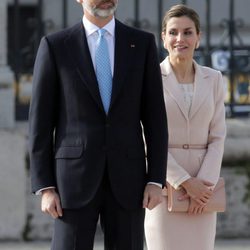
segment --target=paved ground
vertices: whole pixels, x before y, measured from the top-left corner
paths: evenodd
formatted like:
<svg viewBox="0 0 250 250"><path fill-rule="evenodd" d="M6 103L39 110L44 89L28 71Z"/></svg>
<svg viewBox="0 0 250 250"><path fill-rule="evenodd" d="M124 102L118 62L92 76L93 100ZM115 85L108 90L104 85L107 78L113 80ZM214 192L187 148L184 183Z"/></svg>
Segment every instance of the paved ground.
<svg viewBox="0 0 250 250"><path fill-rule="evenodd" d="M0 249L3 250L49 250L49 242L32 242L28 243L18 242L0 242ZM228 240L230 239L224 240L221 239L216 241L216 243L215 250L250 250L250 239L236 239ZM94 250L101 250L103 249L102 244L102 240L97 240L95 245Z"/></svg>

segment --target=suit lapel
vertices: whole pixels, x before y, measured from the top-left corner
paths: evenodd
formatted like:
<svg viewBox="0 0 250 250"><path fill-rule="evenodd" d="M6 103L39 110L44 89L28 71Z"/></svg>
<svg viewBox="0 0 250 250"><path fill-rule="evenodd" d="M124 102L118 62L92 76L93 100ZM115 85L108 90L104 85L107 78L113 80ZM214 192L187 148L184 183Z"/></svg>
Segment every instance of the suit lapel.
<svg viewBox="0 0 250 250"><path fill-rule="evenodd" d="M73 29L69 36L65 41L66 49L73 62L78 73L80 77L87 87L95 100L100 107L104 111L96 77L94 68L92 62L91 56L89 50L86 36L84 28L82 23L78 23ZM114 70L110 108L111 109L120 91L125 80L128 66L131 59L130 56L131 44L128 39L126 30L126 26L122 24L116 20L115 33Z"/></svg>
<svg viewBox="0 0 250 250"><path fill-rule="evenodd" d="M110 108L111 109L118 95L119 94L124 83L127 75L127 71L129 64L131 61L130 55L131 45L128 39L128 35L126 31L126 27L118 21L116 19L115 33L115 37L114 66L114 72L113 79L112 92Z"/></svg>
<svg viewBox="0 0 250 250"><path fill-rule="evenodd" d="M162 62L161 66L163 79L166 78L167 80L167 84L164 84L164 89L166 89L170 95L172 97L179 107L184 116L187 120L192 119L192 118L199 109L206 99L208 95L209 91L209 77L202 71L202 67L200 66L194 61L195 69L195 74L194 91L192 103L189 115L185 104L182 90L178 87L178 82L173 71L169 62L168 58L167 58Z"/></svg>
<svg viewBox="0 0 250 250"><path fill-rule="evenodd" d="M166 90L176 103L186 119L188 120L188 110L187 110L185 102L184 103L183 93L180 87L170 64L168 58L166 58L161 64L161 68L163 80L163 86L165 90Z"/></svg>
<svg viewBox="0 0 250 250"><path fill-rule="evenodd" d="M195 68L195 72L194 93L191 107L189 117L189 119L193 119L192 118L202 105L206 99L209 93L209 90L211 85L209 82L209 77L202 71L202 67L198 65L198 64L194 62Z"/></svg>
<svg viewBox="0 0 250 250"><path fill-rule="evenodd" d="M91 57L89 50L86 36L84 28L82 22L74 26L71 32L66 40L65 39L66 50L73 63L75 64L75 67L80 77L86 86L89 90L92 96L103 111L104 111L100 95L93 65Z"/></svg>

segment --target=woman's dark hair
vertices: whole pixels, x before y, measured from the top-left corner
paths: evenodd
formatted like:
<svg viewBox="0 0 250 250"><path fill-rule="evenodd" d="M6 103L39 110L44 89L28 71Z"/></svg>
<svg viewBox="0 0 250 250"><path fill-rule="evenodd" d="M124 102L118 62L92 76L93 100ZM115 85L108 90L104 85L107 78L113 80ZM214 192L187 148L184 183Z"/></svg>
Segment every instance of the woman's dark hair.
<svg viewBox="0 0 250 250"><path fill-rule="evenodd" d="M196 12L196 11L191 8L187 7L187 6L182 4L178 4L171 7L165 14L162 24L162 32L165 33L166 31L166 27L167 23L171 18L176 17L180 17L185 16L189 18L194 22L197 34L201 33L200 32L200 21L199 16Z"/></svg>

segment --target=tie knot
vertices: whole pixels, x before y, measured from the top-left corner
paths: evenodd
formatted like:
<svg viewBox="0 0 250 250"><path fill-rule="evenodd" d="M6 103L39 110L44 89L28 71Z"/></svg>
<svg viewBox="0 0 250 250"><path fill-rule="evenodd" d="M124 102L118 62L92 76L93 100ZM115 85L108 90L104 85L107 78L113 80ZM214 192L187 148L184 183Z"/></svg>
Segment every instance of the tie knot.
<svg viewBox="0 0 250 250"><path fill-rule="evenodd" d="M98 31L99 37L103 37L106 32L106 30L104 29L99 29Z"/></svg>

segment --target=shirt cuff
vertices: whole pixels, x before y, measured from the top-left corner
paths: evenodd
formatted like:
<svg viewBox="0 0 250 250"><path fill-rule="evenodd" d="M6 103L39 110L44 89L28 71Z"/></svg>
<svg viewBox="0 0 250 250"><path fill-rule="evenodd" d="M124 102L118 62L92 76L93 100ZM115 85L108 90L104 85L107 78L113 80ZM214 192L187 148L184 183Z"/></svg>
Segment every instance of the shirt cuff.
<svg viewBox="0 0 250 250"><path fill-rule="evenodd" d="M35 192L36 195L41 195L42 193L42 191L49 189L56 189L54 188L56 187L53 186L49 187L43 188Z"/></svg>
<svg viewBox="0 0 250 250"><path fill-rule="evenodd" d="M162 188L162 184L154 182L149 182L146 184L150 184L155 185L161 188Z"/></svg>
<svg viewBox="0 0 250 250"><path fill-rule="evenodd" d="M184 176L174 183L173 187L176 189L179 189L181 184L185 181L191 178L191 176L190 175L186 175Z"/></svg>

